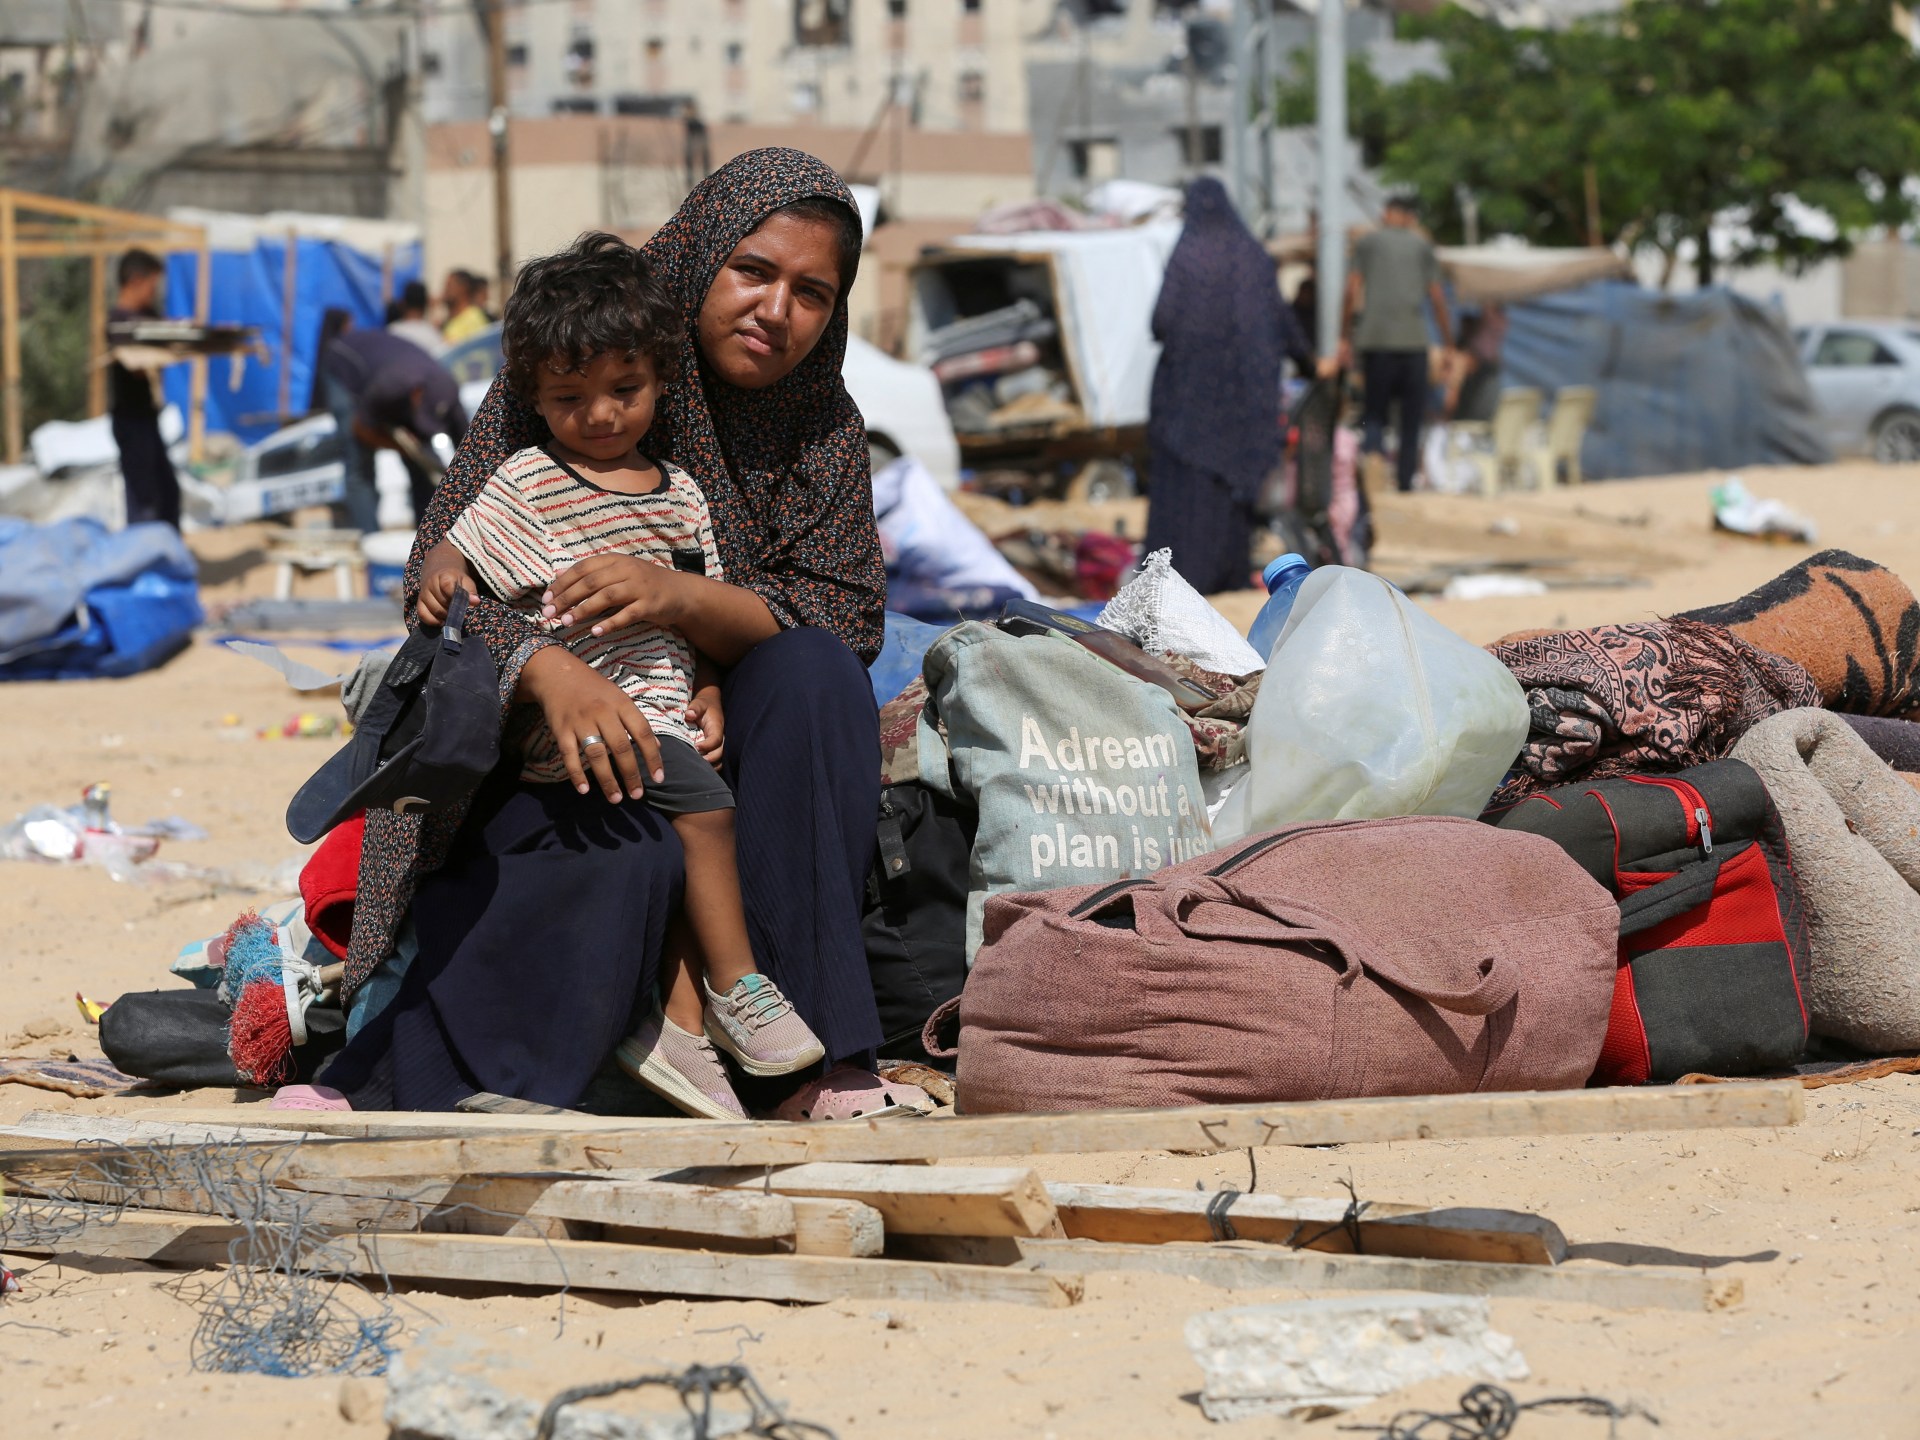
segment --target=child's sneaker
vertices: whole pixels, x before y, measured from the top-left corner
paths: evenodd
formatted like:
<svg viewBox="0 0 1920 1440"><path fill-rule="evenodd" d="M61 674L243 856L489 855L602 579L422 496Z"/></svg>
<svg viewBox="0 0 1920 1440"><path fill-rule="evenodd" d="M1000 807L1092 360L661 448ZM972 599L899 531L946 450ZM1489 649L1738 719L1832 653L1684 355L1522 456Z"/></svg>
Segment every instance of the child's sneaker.
<svg viewBox="0 0 1920 1440"><path fill-rule="evenodd" d="M708 1038L735 1058L745 1072L760 1077L788 1075L822 1060L825 1048L776 986L768 977L756 973L744 977L723 997L702 982L707 999L705 1026Z"/></svg>
<svg viewBox="0 0 1920 1440"><path fill-rule="evenodd" d="M718 1120L743 1120L748 1117L734 1093L720 1057L706 1037L685 1032L656 1008L644 1023L616 1049L615 1059L625 1073L687 1114Z"/></svg>

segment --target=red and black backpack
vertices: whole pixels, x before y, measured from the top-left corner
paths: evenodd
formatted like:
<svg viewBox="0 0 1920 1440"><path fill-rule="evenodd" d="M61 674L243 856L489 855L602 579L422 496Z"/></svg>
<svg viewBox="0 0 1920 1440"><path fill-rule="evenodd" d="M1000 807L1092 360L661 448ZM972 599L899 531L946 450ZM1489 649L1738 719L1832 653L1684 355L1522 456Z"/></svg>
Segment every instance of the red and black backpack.
<svg viewBox="0 0 1920 1440"><path fill-rule="evenodd" d="M1569 785L1535 794L1487 820L1551 838L1618 898L1621 914L1619 965L1609 1027L1593 1082L1608 1084L1668 1083L1687 1073L1748 1074L1789 1066L1802 1059L1809 1031L1805 1000L1809 950L1803 903L1778 813L1757 773L1730 758L1666 775L1636 776Z"/></svg>

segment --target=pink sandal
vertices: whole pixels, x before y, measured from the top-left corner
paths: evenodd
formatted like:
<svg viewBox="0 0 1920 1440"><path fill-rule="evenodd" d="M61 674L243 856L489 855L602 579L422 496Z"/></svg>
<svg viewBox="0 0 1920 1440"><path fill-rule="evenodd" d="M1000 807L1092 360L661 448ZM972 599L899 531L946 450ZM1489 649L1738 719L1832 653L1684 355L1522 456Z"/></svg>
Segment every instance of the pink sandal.
<svg viewBox="0 0 1920 1440"><path fill-rule="evenodd" d="M843 1065L807 1084L774 1109L772 1118L797 1122L841 1120L890 1114L927 1115L935 1108L933 1100L919 1087L895 1081L886 1081L867 1071L851 1065Z"/></svg>
<svg viewBox="0 0 1920 1440"><path fill-rule="evenodd" d="M351 1105L343 1093L329 1087L312 1085L288 1085L280 1088L267 1106L268 1109L286 1111L319 1111L340 1112L351 1111Z"/></svg>

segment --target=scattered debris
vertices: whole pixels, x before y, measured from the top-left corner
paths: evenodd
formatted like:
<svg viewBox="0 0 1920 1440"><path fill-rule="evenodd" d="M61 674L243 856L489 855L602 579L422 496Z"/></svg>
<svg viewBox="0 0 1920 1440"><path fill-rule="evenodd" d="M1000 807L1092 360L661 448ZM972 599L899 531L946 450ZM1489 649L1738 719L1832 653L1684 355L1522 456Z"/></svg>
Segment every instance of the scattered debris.
<svg viewBox="0 0 1920 1440"><path fill-rule="evenodd" d="M1200 1406L1210 1419L1225 1421L1266 1414L1315 1415L1356 1407L1409 1385L1452 1374L1504 1381L1528 1378L1529 1368L1510 1338L1489 1328L1489 1303L1484 1296L1391 1294L1308 1301L1201 1313L1188 1320L1185 1338L1206 1375Z"/></svg>
<svg viewBox="0 0 1920 1440"><path fill-rule="evenodd" d="M1440 594L1444 600L1468 601L1498 598L1530 597L1546 594L1549 588L1545 581L1531 577L1513 574L1484 573L1478 574L1457 575L1448 580Z"/></svg>
<svg viewBox="0 0 1920 1440"><path fill-rule="evenodd" d="M1817 528L1811 520L1792 510L1779 500L1757 498L1748 491L1741 477L1735 474L1713 489L1712 496L1715 529L1757 538L1770 539L1776 538L1813 544L1817 538Z"/></svg>
<svg viewBox="0 0 1920 1440"><path fill-rule="evenodd" d="M93 864L120 876L152 858L163 839L200 840L207 838L207 831L177 816L153 820L140 827L124 827L112 819L110 811L111 786L101 781L85 788L80 805L67 807L45 804L33 806L0 831L0 858Z"/></svg>
<svg viewBox="0 0 1920 1440"><path fill-rule="evenodd" d="M1461 1411L1448 1414L1411 1410L1398 1413L1383 1428L1369 1425L1344 1425L1340 1430L1375 1434L1376 1440L1504 1440L1513 1430L1522 1412L1562 1407L1609 1420L1608 1440L1617 1440L1619 1420L1636 1416L1657 1427L1660 1422L1652 1413L1635 1404L1622 1406L1599 1396L1549 1397L1522 1403L1500 1386L1483 1383L1472 1387L1461 1396Z"/></svg>

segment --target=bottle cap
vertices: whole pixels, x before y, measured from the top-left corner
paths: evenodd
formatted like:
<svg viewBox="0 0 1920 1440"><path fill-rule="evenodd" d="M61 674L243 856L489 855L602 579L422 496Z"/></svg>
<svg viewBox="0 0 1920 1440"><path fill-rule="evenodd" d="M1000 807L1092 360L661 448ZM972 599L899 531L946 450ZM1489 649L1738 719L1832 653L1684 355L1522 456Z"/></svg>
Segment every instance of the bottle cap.
<svg viewBox="0 0 1920 1440"><path fill-rule="evenodd" d="M1302 555L1290 552L1279 556L1268 564L1262 572L1263 583L1270 592L1283 576L1296 568L1303 572L1311 571L1311 565Z"/></svg>

